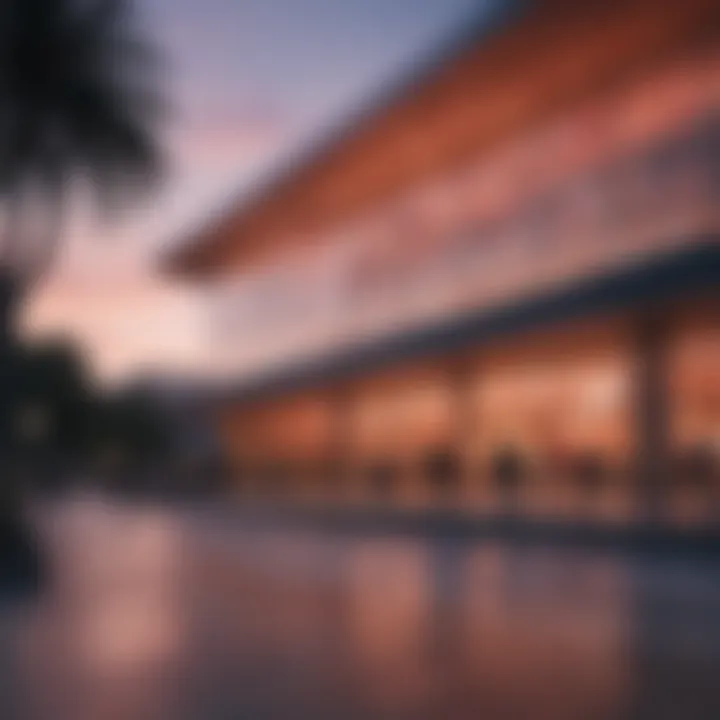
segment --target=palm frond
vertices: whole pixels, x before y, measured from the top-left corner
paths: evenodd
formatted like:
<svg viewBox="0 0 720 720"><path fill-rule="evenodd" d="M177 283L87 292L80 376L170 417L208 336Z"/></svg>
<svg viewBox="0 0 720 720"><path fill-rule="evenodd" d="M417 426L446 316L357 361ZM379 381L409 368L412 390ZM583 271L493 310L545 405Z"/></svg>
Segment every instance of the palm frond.
<svg viewBox="0 0 720 720"><path fill-rule="evenodd" d="M101 206L120 207L145 196L161 175L163 156L155 140L167 109L158 90L160 83L157 54L136 29L130 6L126 0L4 0L0 5L0 196L11 197L19 187L35 186L50 204L66 194L64 185L71 178L84 177Z"/></svg>

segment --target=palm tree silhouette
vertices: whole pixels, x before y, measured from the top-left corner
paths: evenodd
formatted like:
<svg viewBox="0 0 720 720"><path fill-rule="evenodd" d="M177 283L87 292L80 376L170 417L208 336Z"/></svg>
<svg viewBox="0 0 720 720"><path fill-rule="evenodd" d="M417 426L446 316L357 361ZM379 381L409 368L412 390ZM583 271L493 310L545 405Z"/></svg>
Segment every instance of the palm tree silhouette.
<svg viewBox="0 0 720 720"><path fill-rule="evenodd" d="M4 0L0 5L0 201L3 205L4 226L0 241L0 330L6 345L12 334L20 301L52 265L60 244L66 212L78 203L90 200L103 210L115 210L144 195L152 182L160 176L160 154L155 140L162 109L157 86L159 64L153 51L134 27L131 8L125 0Z"/></svg>
<svg viewBox="0 0 720 720"><path fill-rule="evenodd" d="M159 153L155 140L162 109L157 92L156 57L134 27L131 9L125 0L1 0L0 5L0 197L3 225L0 229L0 461L4 476L0 488L0 586L34 588L43 564L24 516L18 487L7 474L9 440L12 430L12 360L19 350L15 338L18 308L28 292L51 268L59 247L66 213L81 202L94 201L100 209L115 210L144 195L150 183L159 176Z"/></svg>

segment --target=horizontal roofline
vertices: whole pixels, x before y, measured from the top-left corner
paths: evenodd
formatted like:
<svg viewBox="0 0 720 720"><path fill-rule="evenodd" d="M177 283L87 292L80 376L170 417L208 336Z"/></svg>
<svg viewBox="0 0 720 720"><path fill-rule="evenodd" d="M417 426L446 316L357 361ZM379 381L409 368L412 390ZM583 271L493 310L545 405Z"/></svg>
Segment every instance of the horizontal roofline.
<svg viewBox="0 0 720 720"><path fill-rule="evenodd" d="M207 250L207 245L201 240L231 216L240 216L249 212L281 188L291 184L299 173L329 156L363 127L366 122L382 113L403 97L410 94L447 63L478 44L483 39L490 36L533 4L533 0L488 0L483 10L478 12L476 18L444 40L419 63L415 63L409 71L401 72L400 76L383 85L380 91L351 110L314 139L297 147L290 155L272 166L257 182L253 191L242 191L213 214L217 219L210 223L202 221L197 228L160 258L160 272L183 275L189 270L196 255Z"/></svg>

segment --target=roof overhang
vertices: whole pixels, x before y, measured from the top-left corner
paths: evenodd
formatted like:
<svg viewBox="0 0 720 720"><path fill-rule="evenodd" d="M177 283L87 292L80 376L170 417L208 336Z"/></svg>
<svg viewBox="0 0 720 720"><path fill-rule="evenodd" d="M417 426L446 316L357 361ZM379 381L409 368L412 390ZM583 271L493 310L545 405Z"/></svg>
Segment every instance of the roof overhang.
<svg viewBox="0 0 720 720"><path fill-rule="evenodd" d="M492 148L594 92L641 71L708 36L717 37L720 7L716 0L685 0L679 3L650 0L536 0L532 2L502 2L503 10L481 20L402 82L385 90L378 99L311 148L271 174L248 199L232 201L229 208L188 238L162 261L165 272L191 279L206 278L269 258L286 246L317 241L321 231L352 218L412 185Z"/></svg>

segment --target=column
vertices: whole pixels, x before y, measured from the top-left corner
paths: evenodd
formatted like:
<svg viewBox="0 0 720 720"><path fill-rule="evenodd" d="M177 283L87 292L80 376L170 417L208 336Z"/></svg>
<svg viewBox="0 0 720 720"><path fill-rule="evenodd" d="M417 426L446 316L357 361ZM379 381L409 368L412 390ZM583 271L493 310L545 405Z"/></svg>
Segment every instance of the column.
<svg viewBox="0 0 720 720"><path fill-rule="evenodd" d="M340 494L346 490L352 471L352 434L353 428L352 415L352 397L348 387L337 387L331 392L329 400L330 410L329 471L330 476L329 483L334 484L335 494Z"/></svg>
<svg viewBox="0 0 720 720"><path fill-rule="evenodd" d="M458 494L463 503L467 503L471 495L474 478L474 469L472 465L472 448L475 436L476 411L473 392L475 376L472 365L467 361L457 361L451 368L450 374L452 413L451 419L453 444L456 450L459 466L459 475Z"/></svg>
<svg viewBox="0 0 720 720"><path fill-rule="evenodd" d="M636 331L636 362L635 387L637 450L637 482L639 509L643 518L647 520L658 520L662 518L667 485L671 478L670 466L671 462L669 421L668 350L669 322L660 313L640 319Z"/></svg>

